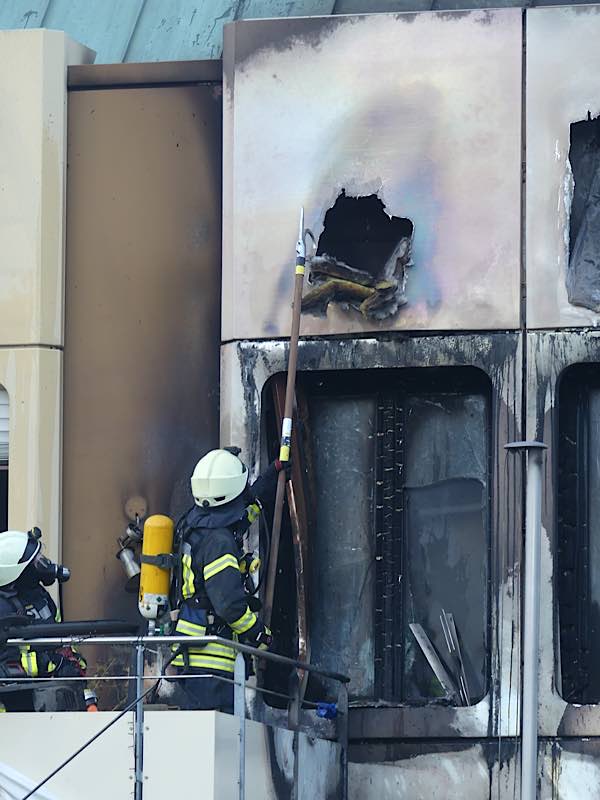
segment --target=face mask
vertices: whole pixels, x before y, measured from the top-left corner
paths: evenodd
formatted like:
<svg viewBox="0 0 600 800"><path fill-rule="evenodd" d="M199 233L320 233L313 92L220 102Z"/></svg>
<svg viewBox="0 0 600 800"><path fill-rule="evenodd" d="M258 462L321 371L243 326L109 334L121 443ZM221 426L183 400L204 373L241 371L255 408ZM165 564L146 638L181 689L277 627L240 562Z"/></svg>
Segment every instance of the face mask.
<svg viewBox="0 0 600 800"><path fill-rule="evenodd" d="M50 586L56 581L63 583L69 580L70 576L70 571L67 567L55 563L51 561L46 557L41 554L37 555L33 562L34 573L38 580L45 586Z"/></svg>

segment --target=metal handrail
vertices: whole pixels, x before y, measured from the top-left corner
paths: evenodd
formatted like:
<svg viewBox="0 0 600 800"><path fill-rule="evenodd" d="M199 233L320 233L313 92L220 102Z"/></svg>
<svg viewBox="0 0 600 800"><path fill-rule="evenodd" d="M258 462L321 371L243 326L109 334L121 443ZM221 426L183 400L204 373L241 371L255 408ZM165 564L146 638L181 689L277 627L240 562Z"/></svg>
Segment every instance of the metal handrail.
<svg viewBox="0 0 600 800"><path fill-rule="evenodd" d="M34 797L35 792L107 730L129 710L135 710L135 800L142 800L143 786L143 733L144 699L158 684L158 680L165 676L159 676L154 686L144 691L143 683L148 677L144 672L146 646L161 644L169 645L184 644L189 646L216 643L229 647L236 651L235 667L233 680L234 688L234 715L238 717L240 726L239 799L245 800L245 739L246 725L245 694L246 684L244 654L292 667L298 679L298 671L307 672L335 681L340 684L338 700L337 740L341 747L341 797L347 799L348 695L347 684L351 681L347 676L318 668L304 662L217 636L83 636L79 635L63 637L13 638L3 641L3 645L37 647L93 644L98 645L133 645L136 651L136 698L114 719L89 740L22 799ZM298 733L301 702L300 682L297 678L293 686L293 694L289 696L288 727ZM251 690L271 692L260 687L248 686ZM171 679L183 676L167 676ZM61 678L66 682L70 678Z"/></svg>
<svg viewBox="0 0 600 800"><path fill-rule="evenodd" d="M260 650L254 647L235 641L212 635L198 636L171 636L157 635L155 636L98 636L82 637L82 636L9 639L5 642L7 646L63 646L73 644L104 644L108 645L127 644L135 645L142 644L201 644L218 643L245 654L282 664L346 684L350 682L350 678L340 673L324 670L307 663L265 650Z"/></svg>

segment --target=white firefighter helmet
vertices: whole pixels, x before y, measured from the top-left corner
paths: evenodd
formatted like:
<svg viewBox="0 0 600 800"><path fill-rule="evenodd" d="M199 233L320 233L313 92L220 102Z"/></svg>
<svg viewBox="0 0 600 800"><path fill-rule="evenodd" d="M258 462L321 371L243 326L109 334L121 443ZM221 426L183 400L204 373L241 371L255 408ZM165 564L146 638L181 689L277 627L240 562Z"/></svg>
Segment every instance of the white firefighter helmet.
<svg viewBox="0 0 600 800"><path fill-rule="evenodd" d="M41 543L32 536L25 532L12 530L0 533L0 587L9 585L19 578L26 568L40 552Z"/></svg>
<svg viewBox="0 0 600 800"><path fill-rule="evenodd" d="M222 505L238 497L245 489L248 478L248 470L238 457L227 450L217 449L209 452L197 463L191 478L191 489L196 505L203 507L214 507Z"/></svg>

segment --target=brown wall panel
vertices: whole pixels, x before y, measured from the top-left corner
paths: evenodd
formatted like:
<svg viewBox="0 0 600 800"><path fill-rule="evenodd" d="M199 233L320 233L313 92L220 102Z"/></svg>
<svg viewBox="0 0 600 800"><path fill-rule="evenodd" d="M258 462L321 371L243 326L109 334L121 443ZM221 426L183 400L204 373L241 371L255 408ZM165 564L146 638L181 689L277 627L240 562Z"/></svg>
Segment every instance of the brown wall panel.
<svg viewBox="0 0 600 800"><path fill-rule="evenodd" d="M150 513L180 514L191 502L187 481L197 457L218 441L221 210L221 93L219 84L72 91L69 96L67 221L66 316L64 382L63 556L74 572L65 590L65 612L68 619L125 614L135 617L136 599L123 593L123 574L116 558L116 538L127 525L123 504L134 494L146 497Z"/></svg>

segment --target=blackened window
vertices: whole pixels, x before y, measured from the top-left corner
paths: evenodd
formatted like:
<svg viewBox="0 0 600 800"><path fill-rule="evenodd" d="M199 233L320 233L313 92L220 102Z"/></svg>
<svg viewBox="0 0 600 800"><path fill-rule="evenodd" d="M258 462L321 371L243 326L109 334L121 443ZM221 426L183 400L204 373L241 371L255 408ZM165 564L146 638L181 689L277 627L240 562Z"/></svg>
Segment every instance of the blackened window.
<svg viewBox="0 0 600 800"><path fill-rule="evenodd" d="M600 365L575 365L564 372L559 383L559 411L557 477L557 566L555 576L558 605L560 640L560 684L562 697L571 703L600 703L600 372Z"/></svg>
<svg viewBox="0 0 600 800"><path fill-rule="evenodd" d="M310 397L311 430L313 443L316 504L310 563L312 583L315 592L309 620L313 654L321 665L340 671L342 665L351 679L352 693L355 698L370 698L375 696L375 644L374 627L376 600L377 553L374 529L377 405L375 396L339 396L327 394Z"/></svg>
<svg viewBox="0 0 600 800"><path fill-rule="evenodd" d="M305 374L299 379L310 409L304 434L310 437L315 512L314 529L310 533L310 572L311 600L309 608L312 663L351 675L351 696L358 701L382 700L420 704L433 701L462 703L443 687L411 626L417 624L428 639L434 655L459 690L462 672L449 653L441 622L443 611L455 621L470 704L485 695L488 658L488 619L490 448L490 388L488 378L476 369L434 369Z"/></svg>

